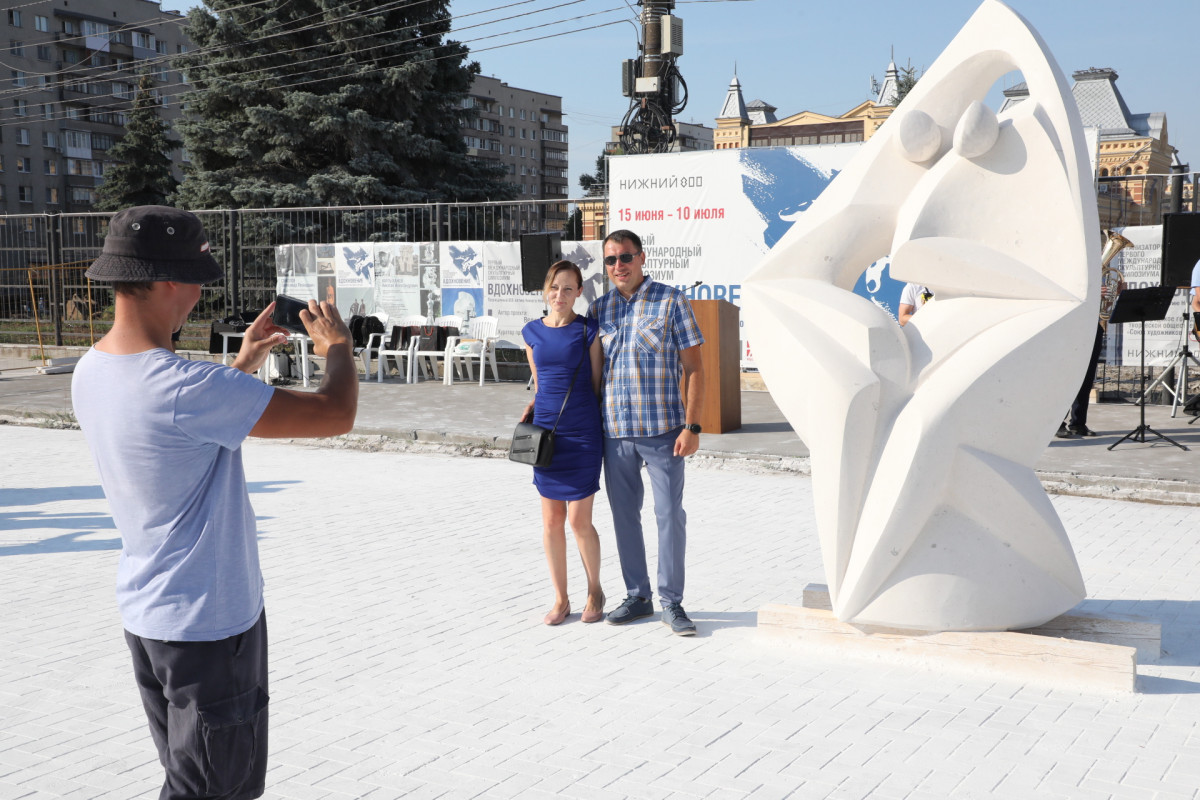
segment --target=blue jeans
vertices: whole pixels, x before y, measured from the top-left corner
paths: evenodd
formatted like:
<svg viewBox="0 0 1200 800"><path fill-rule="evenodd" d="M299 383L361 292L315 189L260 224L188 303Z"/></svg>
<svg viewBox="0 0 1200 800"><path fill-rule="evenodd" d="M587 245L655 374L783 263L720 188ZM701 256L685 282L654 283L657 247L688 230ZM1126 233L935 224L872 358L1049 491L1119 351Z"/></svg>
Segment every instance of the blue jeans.
<svg viewBox="0 0 1200 800"><path fill-rule="evenodd" d="M648 599L652 598L641 517L644 494L641 468L644 463L650 478L658 530L658 588L661 603L681 603L684 588L686 536L686 514L682 505L685 459L674 455L674 446L681 427L667 433L651 437L605 438L604 467L605 484L613 518L617 549L628 594Z"/></svg>

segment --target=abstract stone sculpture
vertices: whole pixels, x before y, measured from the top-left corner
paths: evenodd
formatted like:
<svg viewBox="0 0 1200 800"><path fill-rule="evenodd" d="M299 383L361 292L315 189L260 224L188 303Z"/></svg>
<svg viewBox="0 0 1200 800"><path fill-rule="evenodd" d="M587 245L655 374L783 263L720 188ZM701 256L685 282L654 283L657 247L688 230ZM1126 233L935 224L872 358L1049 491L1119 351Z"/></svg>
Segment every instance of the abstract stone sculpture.
<svg viewBox="0 0 1200 800"><path fill-rule="evenodd" d="M834 612L844 622L928 631L1017 629L1039 625L1075 606L1086 594L1069 539L1033 468L1081 383L1096 326L1099 291L1099 233L1094 193L1079 117L1065 79L1035 30L1003 3L986 0L881 129L765 258L744 284L744 312L757 363L773 396L811 452L816 517ZM890 253L892 277L927 285L935 296L903 329L887 313L850 291L866 266ZM980 102L1001 76L1019 69L1029 88L1029 98L998 117Z"/></svg>

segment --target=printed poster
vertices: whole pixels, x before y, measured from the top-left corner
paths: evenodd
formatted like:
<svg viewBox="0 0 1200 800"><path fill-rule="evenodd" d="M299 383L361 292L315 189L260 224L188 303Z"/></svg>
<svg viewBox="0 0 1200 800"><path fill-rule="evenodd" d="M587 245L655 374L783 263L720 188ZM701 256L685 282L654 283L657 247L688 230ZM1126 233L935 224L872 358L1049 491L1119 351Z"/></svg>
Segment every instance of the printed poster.
<svg viewBox="0 0 1200 800"><path fill-rule="evenodd" d="M741 307L741 282L860 149L861 142L830 145L732 149L706 152L614 157L610 159L610 231L626 227L641 236L647 259L645 271L656 280L676 286L693 299L723 299ZM886 259L874 264L866 264L854 291L895 315L903 283L889 277ZM743 361L752 361L750 348L743 336Z"/></svg>

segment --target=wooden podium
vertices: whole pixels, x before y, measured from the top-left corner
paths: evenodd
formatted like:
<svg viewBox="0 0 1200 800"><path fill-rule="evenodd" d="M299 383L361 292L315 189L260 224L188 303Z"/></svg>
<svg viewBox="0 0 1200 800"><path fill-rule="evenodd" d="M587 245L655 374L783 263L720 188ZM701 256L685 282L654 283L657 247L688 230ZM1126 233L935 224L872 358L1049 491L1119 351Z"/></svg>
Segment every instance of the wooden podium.
<svg viewBox="0 0 1200 800"><path fill-rule="evenodd" d="M705 380L705 396L698 421L704 433L724 433L741 427L741 402L739 308L726 300L692 300L691 304L699 327L705 341L700 350Z"/></svg>

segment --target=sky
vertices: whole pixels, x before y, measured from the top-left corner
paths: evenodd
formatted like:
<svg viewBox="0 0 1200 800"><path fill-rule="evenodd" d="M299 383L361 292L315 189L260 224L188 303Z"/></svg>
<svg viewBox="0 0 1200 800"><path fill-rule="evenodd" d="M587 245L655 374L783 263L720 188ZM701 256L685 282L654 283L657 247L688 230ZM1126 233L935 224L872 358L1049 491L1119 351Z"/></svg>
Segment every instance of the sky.
<svg viewBox="0 0 1200 800"><path fill-rule="evenodd" d="M746 102L759 99L776 106L779 119L805 110L837 116L868 99L871 77L882 80L892 54L897 65L928 68L980 4L972 0L919 0L909 3L880 0L677 0L674 13L684 20L684 53L676 62L690 91L688 105L676 119L713 126L736 68ZM640 27L634 24L641 6L630 0L451 0L456 40L467 43L483 72L516 87L560 96L569 133L571 197L582 196L577 176L589 171L630 104L620 88L621 60L635 57ZM1090 67L1112 67L1118 74L1117 86L1132 113L1166 112L1169 143L1178 148L1180 160L1200 172L1200 106L1195 91L1200 64L1195 55L1195 40L1200 27L1200 0L1009 0L1008 5L1027 19L1043 38L1065 74ZM196 3L167 1L162 7L182 11ZM1001 86L987 100L998 108Z"/></svg>

